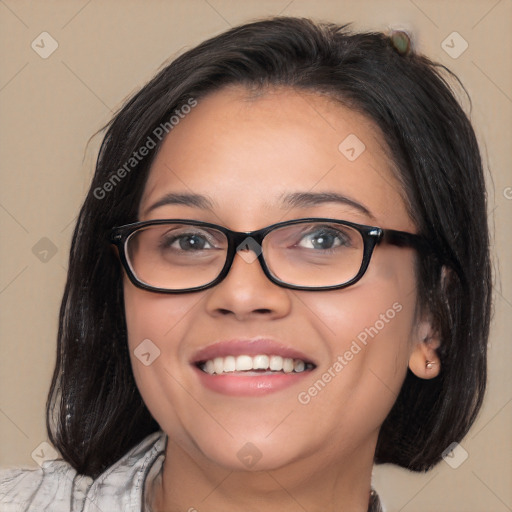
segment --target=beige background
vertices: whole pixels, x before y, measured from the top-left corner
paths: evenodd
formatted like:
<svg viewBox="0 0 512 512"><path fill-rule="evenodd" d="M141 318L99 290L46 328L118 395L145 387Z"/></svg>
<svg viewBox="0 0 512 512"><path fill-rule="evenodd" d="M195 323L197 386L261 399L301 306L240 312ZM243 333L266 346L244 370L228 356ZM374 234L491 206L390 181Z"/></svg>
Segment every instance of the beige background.
<svg viewBox="0 0 512 512"><path fill-rule="evenodd" d="M36 465L30 454L45 440L44 407L54 360L58 311L66 273L67 257L74 221L90 180L99 140L87 141L110 117L126 96L141 86L167 60L204 39L250 19L275 14L298 15L339 22L353 22L356 28L387 30L390 26L409 28L415 35L417 48L456 72L467 88L473 101L472 116L488 166L490 224L493 234L497 288L490 344L488 395L477 422L461 444L470 456L455 470L443 461L428 474L414 474L389 466L375 468L374 482L388 511L503 512L512 510L512 428L511 341L512 313L511 258L512 178L511 167L512 83L511 0L444 1L426 0L374 1L236 0L142 1L99 0L30 2L13 0L0 0L1 55L0 86L0 157L1 171L0 208L1 246L0 295L1 348L0 357L0 466ZM456 30L470 46L457 59L448 55L440 44ZM58 42L58 49L45 60L30 45L45 30ZM42 262L41 247L50 250Z"/></svg>

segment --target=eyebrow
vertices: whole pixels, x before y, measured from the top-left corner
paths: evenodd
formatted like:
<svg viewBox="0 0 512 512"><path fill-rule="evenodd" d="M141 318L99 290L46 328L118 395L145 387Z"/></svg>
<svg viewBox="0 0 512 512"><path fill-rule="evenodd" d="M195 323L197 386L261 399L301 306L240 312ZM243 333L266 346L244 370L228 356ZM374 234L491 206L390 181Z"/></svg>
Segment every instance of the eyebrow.
<svg viewBox="0 0 512 512"><path fill-rule="evenodd" d="M281 198L282 204L294 208L305 208L331 202L343 204L355 209L369 217L375 219L374 215L370 211L369 209L362 204L346 196L332 192L323 192L317 193L305 192L294 193L288 194Z"/></svg>
<svg viewBox="0 0 512 512"><path fill-rule="evenodd" d="M168 193L145 210L144 214L146 215L153 210L162 206L169 205L181 205L198 208L206 210L213 208L213 202L207 197L203 195L187 193Z"/></svg>
<svg viewBox="0 0 512 512"><path fill-rule="evenodd" d="M373 219L375 218L368 208L356 201L343 195L332 192L322 192L318 193L306 192L296 192L280 196L280 202L283 207L294 208L304 208L316 206L326 203L340 203L353 208ZM215 203L206 196L198 194L186 193L168 193L145 210L145 215L157 208L167 205L182 205L207 210L212 209Z"/></svg>

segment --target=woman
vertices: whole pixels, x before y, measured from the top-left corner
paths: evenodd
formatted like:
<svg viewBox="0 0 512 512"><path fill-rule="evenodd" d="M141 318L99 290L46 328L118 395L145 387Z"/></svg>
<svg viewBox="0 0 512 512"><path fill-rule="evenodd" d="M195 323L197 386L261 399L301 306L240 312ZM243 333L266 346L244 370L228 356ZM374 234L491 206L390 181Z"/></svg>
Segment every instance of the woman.
<svg viewBox="0 0 512 512"><path fill-rule="evenodd" d="M371 488L372 464L390 462L417 472L430 469L468 431L481 405L486 381L486 351L490 304L490 274L484 178L474 131L443 77L443 70L410 49L406 38L374 33L353 33L344 28L295 18L275 18L237 27L190 50L166 67L122 108L109 125L98 158L96 172L75 229L60 319L58 358L48 402L48 433L64 459L45 463L42 471L11 470L2 476L0 504L18 510L146 510L159 511L304 510L355 511L380 510L378 495Z"/></svg>

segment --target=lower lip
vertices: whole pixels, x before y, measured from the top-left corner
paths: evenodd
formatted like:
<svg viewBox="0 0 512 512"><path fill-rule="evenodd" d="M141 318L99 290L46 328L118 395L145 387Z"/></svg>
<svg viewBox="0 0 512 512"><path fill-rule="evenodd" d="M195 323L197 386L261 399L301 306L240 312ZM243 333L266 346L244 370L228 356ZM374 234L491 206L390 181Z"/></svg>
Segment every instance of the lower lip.
<svg viewBox="0 0 512 512"><path fill-rule="evenodd" d="M215 392L232 396L260 396L279 391L285 389L298 383L311 374L311 370L298 373L282 373L255 375L251 375L240 373L231 373L220 375L211 375L195 367L195 369L203 386Z"/></svg>

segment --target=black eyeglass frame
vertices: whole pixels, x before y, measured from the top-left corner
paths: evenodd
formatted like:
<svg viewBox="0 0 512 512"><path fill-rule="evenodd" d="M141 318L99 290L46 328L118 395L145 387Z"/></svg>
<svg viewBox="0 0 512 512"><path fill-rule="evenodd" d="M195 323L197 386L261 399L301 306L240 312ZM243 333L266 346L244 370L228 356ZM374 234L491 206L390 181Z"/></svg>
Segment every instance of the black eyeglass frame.
<svg viewBox="0 0 512 512"><path fill-rule="evenodd" d="M420 251L430 250L430 246L425 238L419 235L401 231L359 224L347 221L327 218L302 218L276 223L256 231L244 232L239 232L214 224L200 221L179 219L162 219L136 222L112 228L109 241L117 247L121 262L131 282L139 288L158 293L175 294L206 290L218 284L228 275L238 248L247 238L251 238L262 248L263 240L271 231L283 227L302 223L325 222L347 226L357 230L362 236L364 245L362 262L359 270L355 277L345 283L337 285L316 287L307 287L290 284L282 281L272 274L268 268L261 250L257 257L261 267L266 276L272 283L285 288L306 291L325 291L345 288L354 284L362 278L368 268L375 247L381 243L385 243L401 247L410 247ZM226 236L228 243L225 264L216 279L202 286L176 290L154 287L141 281L135 276L126 256L126 242L130 235L138 230L149 226L173 223L216 229Z"/></svg>

